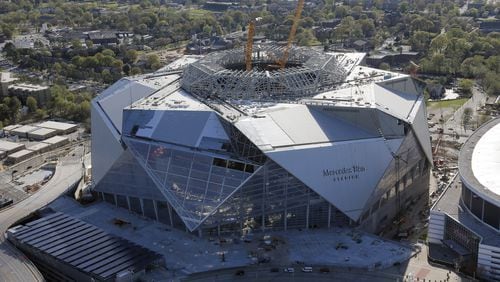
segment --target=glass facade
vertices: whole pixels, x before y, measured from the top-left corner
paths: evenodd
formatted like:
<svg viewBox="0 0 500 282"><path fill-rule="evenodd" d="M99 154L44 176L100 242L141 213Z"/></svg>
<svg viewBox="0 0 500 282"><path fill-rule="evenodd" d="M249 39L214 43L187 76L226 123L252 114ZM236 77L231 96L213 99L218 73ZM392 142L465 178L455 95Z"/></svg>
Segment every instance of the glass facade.
<svg viewBox="0 0 500 282"><path fill-rule="evenodd" d="M500 207L497 206L482 198L478 195L469 189L465 183L462 183L462 200L467 209L479 219L490 226L496 229L496 230L500 230Z"/></svg>
<svg viewBox="0 0 500 282"><path fill-rule="evenodd" d="M166 224L191 232L197 231L203 234L243 233L255 231L320 228L364 223L369 218L377 225L395 213L387 207L393 206L397 195L395 183L401 183L400 188L408 187L421 176L427 164L423 153L412 131L408 131L397 153L401 159L398 176L395 161L391 162L379 180L378 185L365 206L361 219L355 222L292 174L268 157L240 131L231 123L220 117L212 124L219 124L217 136L199 134L197 142L187 144L154 140L144 135L136 135L139 125L134 125L135 118L140 119L141 130L145 131L149 128L143 124L152 120L151 113L142 110L136 118L128 115L121 139L124 151L104 177L95 187L105 201ZM413 199L405 194L404 198L399 199L403 205ZM165 130L160 126L156 126L155 132ZM362 185L376 185L374 182Z"/></svg>
<svg viewBox="0 0 500 282"><path fill-rule="evenodd" d="M216 155L211 152L182 148L167 144L156 143L125 137L124 142L129 146L96 188L107 202L161 222L179 228L186 228L190 231L199 230L205 234L238 233L256 230L285 230L289 228L314 228L336 226L346 226L350 224L349 218L280 166L267 158L262 165L227 158L227 156ZM251 147L246 145L239 148Z"/></svg>
<svg viewBox="0 0 500 282"><path fill-rule="evenodd" d="M204 223L203 227L213 234L216 228L222 228L224 232L235 232L241 230L248 232L255 230L285 230L289 228L307 228L328 227L334 225L349 225L349 219L325 200L273 161L269 160L225 202L218 208L217 212Z"/></svg>
<svg viewBox="0 0 500 282"><path fill-rule="evenodd" d="M213 213L218 206L223 203L228 196L235 191L237 187L255 171L255 165L248 163L227 159L176 147L172 145L147 142L126 138L125 142L150 176L156 186L161 188L162 192L191 231L195 229L209 216Z"/></svg>
<svg viewBox="0 0 500 282"><path fill-rule="evenodd" d="M470 258L473 266L477 265L480 238L474 233L465 227L461 224L450 217L446 215L445 217L444 236L443 240L452 240L462 246L466 249L472 253Z"/></svg>

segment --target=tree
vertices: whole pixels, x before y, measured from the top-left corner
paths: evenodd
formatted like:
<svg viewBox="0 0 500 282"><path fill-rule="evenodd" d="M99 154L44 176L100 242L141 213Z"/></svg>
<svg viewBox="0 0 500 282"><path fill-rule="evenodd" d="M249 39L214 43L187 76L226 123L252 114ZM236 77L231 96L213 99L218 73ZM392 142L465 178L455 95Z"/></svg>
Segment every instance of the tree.
<svg viewBox="0 0 500 282"><path fill-rule="evenodd" d="M47 114L45 110L43 109L37 109L34 115L35 119L36 119L40 120L45 118Z"/></svg>
<svg viewBox="0 0 500 282"><path fill-rule="evenodd" d="M154 70L159 69L157 68L161 67L160 60L159 56L156 54L151 54L147 56L147 63L149 67L150 68Z"/></svg>
<svg viewBox="0 0 500 282"><path fill-rule="evenodd" d="M468 107L464 109L462 115L462 124L465 132L472 119L472 109Z"/></svg>
<svg viewBox="0 0 500 282"><path fill-rule="evenodd" d="M380 64L379 67L380 69L385 70L390 70L390 65L387 63L384 62Z"/></svg>
<svg viewBox="0 0 500 282"><path fill-rule="evenodd" d="M469 97L472 93L473 81L469 79L461 79L458 85L461 91L464 96Z"/></svg>
<svg viewBox="0 0 500 282"><path fill-rule="evenodd" d="M137 60L138 56L138 52L136 50L132 49L126 51L125 58L124 58L127 63L133 63Z"/></svg>
<svg viewBox="0 0 500 282"><path fill-rule="evenodd" d="M19 111L21 107L21 103L19 99L17 97L13 96L14 97L8 97L4 98L4 103L8 106L10 114L10 118L12 122L16 122Z"/></svg>
<svg viewBox="0 0 500 282"><path fill-rule="evenodd" d="M78 49L77 50L82 48L82 44L80 40L79 39L75 39L71 42L72 44L72 46L74 49Z"/></svg>
<svg viewBox="0 0 500 282"><path fill-rule="evenodd" d="M136 67L132 67L130 71L130 75L137 75L142 73L140 68Z"/></svg>
<svg viewBox="0 0 500 282"><path fill-rule="evenodd" d="M31 113L35 113L38 108L36 99L33 97L32 96L28 96L26 100L26 106L28 107L28 111Z"/></svg>

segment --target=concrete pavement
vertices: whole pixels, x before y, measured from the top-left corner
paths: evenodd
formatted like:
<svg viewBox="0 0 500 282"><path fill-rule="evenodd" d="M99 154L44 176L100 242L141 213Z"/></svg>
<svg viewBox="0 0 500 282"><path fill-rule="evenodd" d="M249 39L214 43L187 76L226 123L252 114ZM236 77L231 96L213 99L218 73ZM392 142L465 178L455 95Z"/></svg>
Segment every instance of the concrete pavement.
<svg viewBox="0 0 500 282"><path fill-rule="evenodd" d="M31 213L45 206L58 197L71 186L80 180L83 172L82 159L84 151L82 147L78 147L72 151L58 162L55 173L46 185L35 194L28 198L0 212L0 233L4 234L9 227L17 221L27 216ZM44 281L43 277L33 264L19 251L12 246L3 236L0 236L0 281Z"/></svg>

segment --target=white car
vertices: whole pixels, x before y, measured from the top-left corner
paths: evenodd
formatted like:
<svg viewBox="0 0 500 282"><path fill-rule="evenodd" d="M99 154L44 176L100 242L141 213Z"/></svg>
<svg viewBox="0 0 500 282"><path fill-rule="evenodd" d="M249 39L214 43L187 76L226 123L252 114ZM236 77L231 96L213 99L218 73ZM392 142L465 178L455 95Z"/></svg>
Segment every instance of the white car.
<svg viewBox="0 0 500 282"><path fill-rule="evenodd" d="M312 267L308 266L304 266L302 269L302 272L310 273L313 272L313 271Z"/></svg>
<svg viewBox="0 0 500 282"><path fill-rule="evenodd" d="M290 273L294 273L294 268L288 267L290 268L286 268L285 267L284 272Z"/></svg>

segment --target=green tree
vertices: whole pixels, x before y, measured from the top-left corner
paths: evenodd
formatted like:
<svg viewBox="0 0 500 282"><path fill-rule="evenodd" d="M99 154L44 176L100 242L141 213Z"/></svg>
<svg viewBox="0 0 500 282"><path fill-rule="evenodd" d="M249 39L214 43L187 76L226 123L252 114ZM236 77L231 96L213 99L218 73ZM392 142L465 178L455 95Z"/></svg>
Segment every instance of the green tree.
<svg viewBox="0 0 500 282"><path fill-rule="evenodd" d="M384 62L380 64L379 67L380 69L385 70L390 70L390 65L387 63Z"/></svg>
<svg viewBox="0 0 500 282"><path fill-rule="evenodd" d="M82 48L82 44L80 40L79 39L75 39L71 41L72 46L74 49L78 49L77 50Z"/></svg>
<svg viewBox="0 0 500 282"><path fill-rule="evenodd" d="M465 131L466 131L472 119L472 114L473 112L471 108L468 107L464 109L462 115L462 123L464 130Z"/></svg>
<svg viewBox="0 0 500 282"><path fill-rule="evenodd" d="M138 57L138 52L136 50L132 49L131 50L127 50L124 58L127 63L135 63Z"/></svg>
<svg viewBox="0 0 500 282"><path fill-rule="evenodd" d="M26 100L26 106L28 107L28 111L31 113L35 113L35 112L38 108L37 102L35 98L31 96L28 96Z"/></svg>
<svg viewBox="0 0 500 282"><path fill-rule="evenodd" d="M130 75L137 75L142 73L140 68L138 67L132 67L130 70Z"/></svg>
<svg viewBox="0 0 500 282"><path fill-rule="evenodd" d="M461 91L463 96L469 97L472 93L473 81L469 79L461 79L458 85Z"/></svg>

